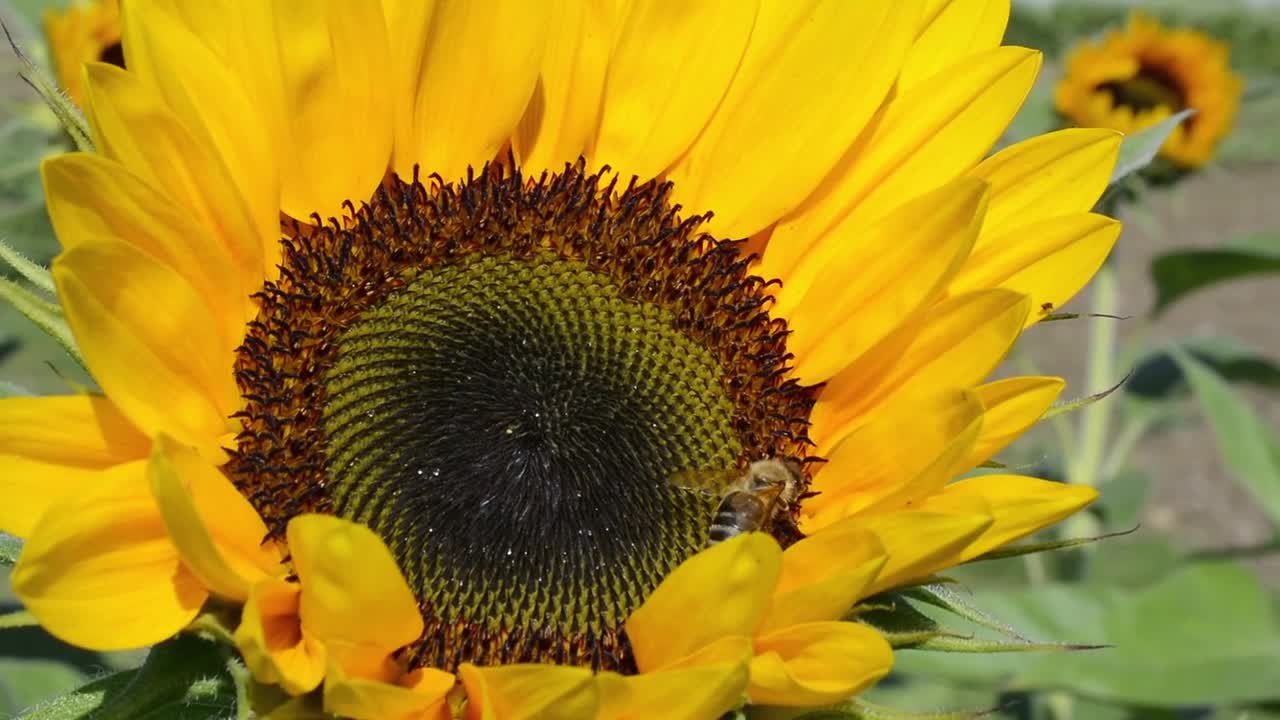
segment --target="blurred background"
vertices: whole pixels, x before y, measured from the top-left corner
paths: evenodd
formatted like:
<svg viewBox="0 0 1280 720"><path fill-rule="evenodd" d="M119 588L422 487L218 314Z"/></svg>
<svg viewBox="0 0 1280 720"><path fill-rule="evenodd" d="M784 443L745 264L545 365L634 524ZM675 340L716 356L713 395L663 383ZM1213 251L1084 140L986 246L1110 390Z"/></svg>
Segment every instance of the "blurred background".
<svg viewBox="0 0 1280 720"><path fill-rule="evenodd" d="M867 697L878 704L920 712L993 709L999 717L1045 720L1280 719L1280 321L1280 3L1261 0L1175 0L1140 3L1016 1L1005 43L1043 49L1046 63L1039 82L1004 142L1011 142L1070 124L1055 112L1054 93L1072 47L1123 28L1134 7L1172 27L1191 27L1229 46L1231 68L1245 79L1245 96L1233 126L1208 164L1191 171L1134 179L1109 201L1127 225L1101 281L1061 310L1075 316L1030 329L1002 373L1062 375L1070 382L1064 398L1082 398L1128 381L1103 400L1049 419L999 459L1019 472L1098 486L1104 497L1096 507L1040 540L1127 533L1055 553L970 564L952 574L973 602L1036 646L1057 643L1112 646L1089 650L1055 648L999 654L900 652L896 673ZM6 46L0 53L0 235L29 258L46 265L57 251L40 196L37 168L41 156L61 150L63 141L17 73L17 60ZM0 719L108 671L138 663L140 653L103 655L70 649L33 628L0 631ZM9 305L0 302L0 394L57 392L85 379L61 349ZM64 4L39 0L0 0L0 15L28 54L47 67L48 53L39 30L42 10ZM972 644L993 635L984 617L958 633ZM0 577L0 612L17 608L4 575Z"/></svg>

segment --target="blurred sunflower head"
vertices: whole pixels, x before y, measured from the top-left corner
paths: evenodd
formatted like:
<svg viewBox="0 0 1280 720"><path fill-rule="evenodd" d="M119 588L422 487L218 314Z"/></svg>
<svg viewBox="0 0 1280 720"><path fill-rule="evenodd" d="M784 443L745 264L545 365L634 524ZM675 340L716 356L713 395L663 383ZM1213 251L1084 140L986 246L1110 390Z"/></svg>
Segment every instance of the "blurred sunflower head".
<svg viewBox="0 0 1280 720"><path fill-rule="evenodd" d="M1120 226L1089 211L1105 187L1119 142L1111 130L1063 130L984 157L1025 98L1040 62L1036 52L999 45L1009 7L967 2L649 3L321 3L302 14L268 2L182 8L139 0L125 6L127 69L91 63L85 104L97 152L54 157L43 166L50 213L64 249L53 267L62 306L102 394L0 401L2 528L28 539L13 584L28 607L54 634L92 648L152 644L188 625L203 608L233 607L234 639L257 678L299 695L320 688L329 711L353 717L437 717L457 682L471 717L530 717L551 706L564 717L717 717L738 704L823 705L848 697L887 673L893 654L875 630L844 618L859 599L975 557L1064 517L1093 499L1093 491L1009 474L950 481L988 459L1035 422L1063 388L1057 377L984 381L1023 330L1079 291L1109 252ZM743 484L763 460L790 477L786 493Z"/></svg>
<svg viewBox="0 0 1280 720"><path fill-rule="evenodd" d="M91 62L103 62L123 67L122 33L119 0L79 0L62 9L47 9L43 17L44 31L59 84L76 105L82 104L82 76L84 64Z"/></svg>
<svg viewBox="0 0 1280 720"><path fill-rule="evenodd" d="M1157 21L1134 12L1126 29L1110 32L1098 41L1081 43L1069 54L1064 75L1056 87L1055 101L1058 112L1078 126L1112 128L1128 134L1145 129L1187 108L1196 112L1173 131L1161 149L1160 155L1181 168L1196 168L1212 160L1216 145L1231 129L1243 89L1243 81L1229 67L1229 46L1193 29L1167 29Z"/></svg>

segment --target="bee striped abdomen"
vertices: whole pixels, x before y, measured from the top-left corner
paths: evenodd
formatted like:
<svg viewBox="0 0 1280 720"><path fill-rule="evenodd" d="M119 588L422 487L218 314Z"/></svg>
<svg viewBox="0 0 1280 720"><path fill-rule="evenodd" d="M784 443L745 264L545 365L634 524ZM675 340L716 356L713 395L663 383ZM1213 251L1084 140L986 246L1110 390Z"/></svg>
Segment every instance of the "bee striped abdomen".
<svg viewBox="0 0 1280 720"><path fill-rule="evenodd" d="M715 513L709 533L707 545L711 546L732 538L740 534L761 529L767 518L770 505L753 493L739 490L727 493L723 498Z"/></svg>

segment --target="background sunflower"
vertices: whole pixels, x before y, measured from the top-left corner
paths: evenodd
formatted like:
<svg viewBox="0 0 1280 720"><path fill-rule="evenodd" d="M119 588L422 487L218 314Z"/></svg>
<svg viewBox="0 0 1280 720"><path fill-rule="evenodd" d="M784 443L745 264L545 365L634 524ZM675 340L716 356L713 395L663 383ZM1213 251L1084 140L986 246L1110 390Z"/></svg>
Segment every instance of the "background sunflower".
<svg viewBox="0 0 1280 720"><path fill-rule="evenodd" d="M1144 531L1087 549L963 568L955 575L984 590L978 602L1030 638L1114 643L1120 648L1099 653L995 657L900 654L898 674L870 697L898 708L989 707L1012 698L1027 701L1007 711L1012 718L1164 718L1184 707L1210 707L1207 717L1273 717L1257 705L1280 700L1270 668L1280 667L1280 630L1272 612L1280 568L1268 555L1280 513L1280 479L1270 490L1256 482L1280 478L1275 436L1280 406L1267 389L1241 392L1223 381L1245 380L1264 388L1280 386L1279 349L1269 312L1280 296L1259 272L1275 272L1280 211L1265 199L1280 188L1280 139L1273 131L1280 104L1274 96L1244 107L1236 132L1222 141L1217 167L1169 195L1150 196L1127 212L1131 228L1117 252L1109 293L1104 280L1098 310L1143 317L1151 307L1149 321L1078 320L1039 327L1031 355L1013 357L1010 371L1026 375L1030 366L1069 378L1075 395L1109 386L1130 368L1138 368L1123 392L1067 421L1077 434L1064 453L1050 427L1000 458L1009 465L1035 464L1035 473L1101 486L1105 497L1097 511L1068 529L1073 535L1130 528L1141 519ZM110 667L135 667L139 654L98 655L66 648L34 629L0 631L0 715L21 710ZM1053 60L1075 41L1123 24L1128 7L1063 2L1020 6L1011 22L1008 41L1049 51L1047 71L1009 140L1041 133L1052 125ZM55 252L35 181L33 152L60 142L11 111L0 110L0 220L7 238L42 263ZM1148 8L1158 18L1195 25L1231 44L1233 57L1253 88L1280 82L1280 20L1240 4L1214 3L1214 14L1203 14L1204 3L1186 0ZM45 360L61 353L5 304L0 304L0 376L38 392L56 392L85 377L71 364L51 369ZM192 677L216 677L222 662L193 650L158 660L183 664ZM0 4L6 22L33 29L45 1ZM171 697L174 703L208 708L212 718L227 705L215 682L204 697ZM1257 547L1265 559L1243 565L1226 561L1224 549ZM1187 388L1205 403L1209 422L1185 422L1194 409ZM0 97L31 97L8 71ZM1194 288L1251 273L1254 279L1204 290L1182 301ZM1219 340L1221 336L1245 339L1253 348ZM1086 297L1067 309L1088 312Z"/></svg>

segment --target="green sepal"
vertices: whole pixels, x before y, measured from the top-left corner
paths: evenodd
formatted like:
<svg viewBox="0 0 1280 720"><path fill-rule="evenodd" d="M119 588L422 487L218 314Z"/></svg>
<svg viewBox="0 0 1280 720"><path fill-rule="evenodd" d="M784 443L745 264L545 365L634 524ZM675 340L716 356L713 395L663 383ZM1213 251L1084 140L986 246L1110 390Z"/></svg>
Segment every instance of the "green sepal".
<svg viewBox="0 0 1280 720"><path fill-rule="evenodd" d="M1082 318L1097 319L1128 320L1133 316L1125 316L1103 313L1052 313L1039 319L1040 323L1078 319Z"/></svg>
<svg viewBox="0 0 1280 720"><path fill-rule="evenodd" d="M86 152L94 152L94 146L86 119L82 112L58 86L56 82L20 48L6 25L0 24L11 47L20 64L19 75L25 82L33 88L51 110L78 150Z"/></svg>
<svg viewBox="0 0 1280 720"><path fill-rule="evenodd" d="M874 609L861 614L860 621L872 627L883 636L890 646L896 649L917 647L935 638L947 636L963 637L943 627L936 621L922 613L904 598L899 597L897 601L887 605L881 605Z"/></svg>
<svg viewBox="0 0 1280 720"><path fill-rule="evenodd" d="M999 711L1000 707L977 710L971 710L923 712L910 712L876 705L860 699L855 699L840 707L819 710L801 715L795 720L969 720L988 716Z"/></svg>
<svg viewBox="0 0 1280 720"><path fill-rule="evenodd" d="M1085 537L1068 538L1063 540L1040 542L1000 548L996 549L967 561L969 563L1009 558L1087 545L1104 540L1131 534L1139 529L1141 525L1136 525L1130 529Z"/></svg>
<svg viewBox="0 0 1280 720"><path fill-rule="evenodd" d="M10 267L40 290L51 295L56 295L56 291L50 271L24 256L2 239L0 239L0 259L7 263Z"/></svg>
<svg viewBox="0 0 1280 720"><path fill-rule="evenodd" d="M18 720L78 720L91 717L95 720L177 719L190 720L223 720L229 717L245 717L236 706L237 692L234 679L228 669L228 652L224 647L192 635L183 635L154 647L140 668L102 677L68 694L43 703L20 715Z"/></svg>
<svg viewBox="0 0 1280 720"><path fill-rule="evenodd" d="M1025 637L1009 626L997 620L972 604L960 594L942 584L931 584L908 589L902 593L905 597L942 609L977 625L994 631L1008 638L1021 642L1030 642Z"/></svg>
<svg viewBox="0 0 1280 720"><path fill-rule="evenodd" d="M19 628L33 627L39 624L38 620L29 612L25 610L18 610L6 613L0 615L0 630Z"/></svg>
<svg viewBox="0 0 1280 720"><path fill-rule="evenodd" d="M939 652L988 654L995 653L1056 651L1077 651L1101 649L1111 647L1107 645L1053 642L1041 642L1026 640L994 640L963 636L949 635L931 638L913 646L911 649Z"/></svg>
<svg viewBox="0 0 1280 720"><path fill-rule="evenodd" d="M6 278L0 278L0 300L6 301L48 335L60 344L67 353L83 367L84 361L59 305L41 297L17 282Z"/></svg>
<svg viewBox="0 0 1280 720"><path fill-rule="evenodd" d="M1055 402L1041 417L1042 421L1060 415L1082 409L1106 398L1124 385L1132 375L1132 370L1114 386L1093 394L1070 400Z"/></svg>

